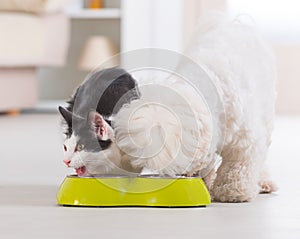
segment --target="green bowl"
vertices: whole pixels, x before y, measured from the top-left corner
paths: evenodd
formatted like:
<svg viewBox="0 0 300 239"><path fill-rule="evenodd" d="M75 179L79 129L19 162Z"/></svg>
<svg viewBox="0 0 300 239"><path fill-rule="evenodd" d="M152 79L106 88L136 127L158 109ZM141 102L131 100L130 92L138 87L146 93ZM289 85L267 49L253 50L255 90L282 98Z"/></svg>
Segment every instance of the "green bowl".
<svg viewBox="0 0 300 239"><path fill-rule="evenodd" d="M182 176L174 178L153 176L141 177L112 176L82 177L72 175L66 177L57 194L57 201L59 205L70 206L90 206L101 207L134 206L157 207L196 207L209 205L211 202L210 195L203 180L198 177L184 177Z"/></svg>

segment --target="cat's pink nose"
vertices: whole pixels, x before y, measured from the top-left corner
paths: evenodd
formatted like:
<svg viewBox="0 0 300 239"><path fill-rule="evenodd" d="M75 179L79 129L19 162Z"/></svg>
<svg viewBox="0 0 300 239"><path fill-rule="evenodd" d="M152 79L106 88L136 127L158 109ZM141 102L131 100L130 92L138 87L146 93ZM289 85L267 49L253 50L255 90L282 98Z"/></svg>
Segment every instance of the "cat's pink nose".
<svg viewBox="0 0 300 239"><path fill-rule="evenodd" d="M64 163L68 166L68 168L71 162L71 160L67 159L63 160Z"/></svg>

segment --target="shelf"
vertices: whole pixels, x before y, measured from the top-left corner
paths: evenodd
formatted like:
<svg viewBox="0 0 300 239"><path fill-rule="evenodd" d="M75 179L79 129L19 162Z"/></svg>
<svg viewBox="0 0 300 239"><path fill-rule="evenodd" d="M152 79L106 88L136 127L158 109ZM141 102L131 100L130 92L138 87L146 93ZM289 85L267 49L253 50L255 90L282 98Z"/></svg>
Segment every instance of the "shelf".
<svg viewBox="0 0 300 239"><path fill-rule="evenodd" d="M58 107L60 106L67 107L67 102L66 104L65 100L39 100L36 106L30 109L28 109L22 110L22 113L56 113L57 115L58 111Z"/></svg>
<svg viewBox="0 0 300 239"><path fill-rule="evenodd" d="M75 19L119 19L121 16L121 12L119 8L105 8L103 9L89 9L71 10L67 10L66 13L70 18Z"/></svg>

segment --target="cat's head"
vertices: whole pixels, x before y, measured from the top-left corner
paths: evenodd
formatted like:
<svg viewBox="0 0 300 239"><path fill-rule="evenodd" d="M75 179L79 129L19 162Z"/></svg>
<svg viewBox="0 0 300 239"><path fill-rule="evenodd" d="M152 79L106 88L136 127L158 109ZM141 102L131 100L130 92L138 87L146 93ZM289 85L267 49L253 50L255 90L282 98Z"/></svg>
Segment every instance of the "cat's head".
<svg viewBox="0 0 300 239"><path fill-rule="evenodd" d="M95 111L90 111L86 117L79 116L60 106L59 110L67 125L66 139L63 146L64 148L64 163L69 167L74 168L79 176L83 176L93 174L89 170L93 170L98 167L108 167L108 161L114 161L111 163L117 163L119 157L119 152L113 147L114 135L114 131L110 125L100 114Z"/></svg>

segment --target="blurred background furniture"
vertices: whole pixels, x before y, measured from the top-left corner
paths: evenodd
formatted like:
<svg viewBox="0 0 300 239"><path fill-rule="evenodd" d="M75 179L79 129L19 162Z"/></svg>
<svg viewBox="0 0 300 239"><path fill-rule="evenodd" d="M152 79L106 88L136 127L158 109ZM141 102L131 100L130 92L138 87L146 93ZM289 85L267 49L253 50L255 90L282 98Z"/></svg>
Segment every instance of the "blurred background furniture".
<svg viewBox="0 0 300 239"><path fill-rule="evenodd" d="M76 87L84 80L88 72L88 68L82 69L79 64L84 61L88 64L84 58L84 54L95 50L95 44L100 48L90 56L96 61L101 60L93 58L101 52L112 52L106 56L110 57L121 50L121 42L125 39L122 35L122 28L123 17L122 6L125 0L105 0L102 7L91 9L89 6L90 0L70 0L64 10L65 14L70 18L70 38L68 54L65 67L55 68L47 66L42 67L38 70L39 86L39 106L45 107L47 105L50 111L57 111L57 106L62 104L73 92ZM95 36L102 36L105 41L95 39ZM99 62L95 62L92 66L99 65ZM114 49L110 49L112 45Z"/></svg>
<svg viewBox="0 0 300 239"><path fill-rule="evenodd" d="M67 0L1 0L0 3L0 101L0 112L7 111L18 110L35 106L37 102L38 94L37 69L41 66L63 66L65 62L67 53L69 38L69 21L65 14L61 11L67 2Z"/></svg>
<svg viewBox="0 0 300 239"><path fill-rule="evenodd" d="M87 58L83 58L82 50L87 54L93 47L86 49L92 44L90 40L95 36L103 36L110 42L107 47L98 40L96 44L102 45L100 52L109 49L111 44L116 48L112 52L125 52L140 48L146 48L150 47L168 49L178 52L182 52L189 39L200 16L210 10L218 10L226 12L233 17L241 14L258 27L275 49L278 65L278 82L277 86L278 96L276 112L282 114L300 114L299 78L300 44L300 36L299 32L300 24L298 11L300 3L296 2L279 0L274 2L255 0L150 0L103 0L100 8L92 9L88 8L89 0L45 0L0 0L0 112L13 109L21 109L34 106L36 101L40 103L50 102L51 110L56 112L57 106L63 102L84 79L87 74L87 68L78 67L78 63L86 62L96 56L96 52ZM71 45L67 54L67 44ZM69 32L71 36L68 42Z"/></svg>
<svg viewBox="0 0 300 239"><path fill-rule="evenodd" d="M93 36L88 39L83 48L79 59L78 66L80 70L86 71L88 72L102 66L106 68L111 67L119 66L119 60L117 55L116 54L118 53L116 47L111 39L105 36Z"/></svg>

